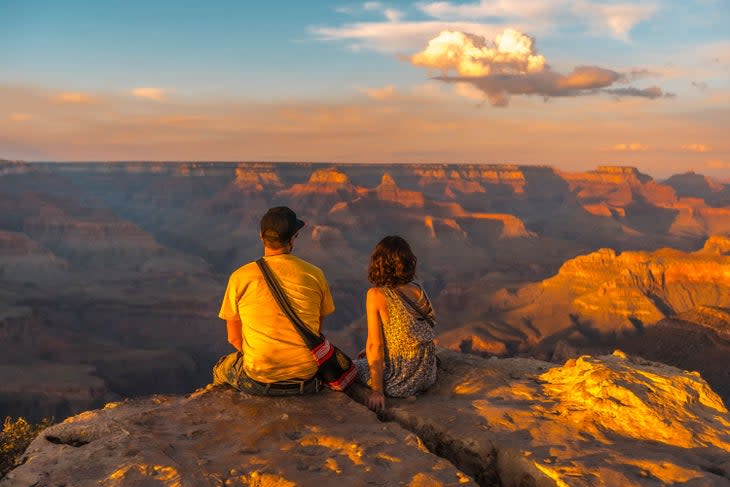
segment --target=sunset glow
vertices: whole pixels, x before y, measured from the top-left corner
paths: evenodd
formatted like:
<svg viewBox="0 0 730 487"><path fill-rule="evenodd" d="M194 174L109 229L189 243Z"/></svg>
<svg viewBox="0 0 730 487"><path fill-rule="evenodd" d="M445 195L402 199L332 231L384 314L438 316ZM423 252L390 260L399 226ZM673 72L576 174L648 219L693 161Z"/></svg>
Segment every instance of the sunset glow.
<svg viewBox="0 0 730 487"><path fill-rule="evenodd" d="M727 80L730 69L730 9L721 1L530 2L477 0L453 2L286 2L285 7L223 1L210 6L197 2L147 4L137 1L106 5L83 1L30 3L11 0L0 4L0 41L5 55L0 60L0 158L32 160L233 160L379 162L449 162L546 164L567 170L585 170L600 164L633 165L658 178L689 169L725 179L730 168L730 87Z"/></svg>

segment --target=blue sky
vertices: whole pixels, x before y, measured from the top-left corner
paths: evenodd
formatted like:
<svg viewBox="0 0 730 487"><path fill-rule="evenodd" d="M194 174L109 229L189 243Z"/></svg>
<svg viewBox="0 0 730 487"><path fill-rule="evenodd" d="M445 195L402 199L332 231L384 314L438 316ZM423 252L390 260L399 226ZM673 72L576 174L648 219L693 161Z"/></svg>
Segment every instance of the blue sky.
<svg viewBox="0 0 730 487"><path fill-rule="evenodd" d="M275 156L306 160L375 160L385 162L413 158L415 162L482 159L491 163L524 156L526 162L572 167L615 156L616 162L643 164L657 172L661 156L679 168L682 160L719 174L730 167L730 150L720 133L729 126L730 72L730 2L721 0L579 1L482 0L454 2L401 2L71 1L4 1L0 1L0 114L0 157L89 159L106 158L180 158L174 136L165 122L164 134L138 139L163 119L193 131L196 119L209 139L201 138L190 157L202 159L215 141L224 139L229 151L215 150L209 158L250 159ZM516 40L531 39L530 54L541 59L537 71L528 72L522 61L497 62L485 51L506 28L518 33ZM441 31L462 33L449 39L462 57L482 48L476 73L446 61L437 45ZM587 122L597 119L591 149L581 144L567 159L564 155L573 122L582 133ZM347 140L348 151L315 144L313 140L335 141L343 126L361 134ZM290 147L289 151L273 151L236 143L236 130L240 140L261 140ZM546 128L529 151L515 142L542 125ZM322 130L319 134L281 128L291 119ZM453 146L430 135L440 123L448 129ZM393 138L392 126L409 128L412 144ZM631 132L636 123L655 125L656 131ZM111 143L85 141L81 134L91 132ZM687 135L679 146L671 140L683 126ZM481 132L490 132L482 147L472 139ZM412 56L425 53L417 63Z"/></svg>

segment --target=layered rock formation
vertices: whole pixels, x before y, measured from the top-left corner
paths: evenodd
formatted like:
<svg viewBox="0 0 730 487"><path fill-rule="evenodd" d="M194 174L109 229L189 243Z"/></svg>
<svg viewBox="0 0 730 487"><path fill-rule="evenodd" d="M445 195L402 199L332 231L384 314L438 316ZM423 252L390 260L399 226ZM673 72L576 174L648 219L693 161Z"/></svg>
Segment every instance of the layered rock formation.
<svg viewBox="0 0 730 487"><path fill-rule="evenodd" d="M647 264L623 262L620 252L629 249L650 252L664 246L686 251L697 248L708 234L730 236L730 209L722 198L721 183L702 177L705 183L680 185L676 179L661 184L631 168L604 167L585 173L563 173L545 166L456 164L382 166L361 164L153 162L46 164L3 163L0 175L0 252L0 272L12 279L0 279L0 317L29 314L37 325L42 347L25 335L0 346L0 365L17 366L24 355L31 361L94 366L111 393L140 394L161 390L174 392L200 386L201 374L226 346L216 313L228 274L261 254L258 220L269 206L289 204L307 223L296 243L296 254L319 265L329 278L337 309L324 325L352 353L362 348L366 328L363 321L368 256L383 235L400 234L410 242L419 259L418 276L431 294L450 347L486 354L508 355L534 353L549 359L557 347L577 353L583 345L611 338L614 332L650 334L650 321L701 305L724 308L724 301L698 299L702 295L714 296L713 284L697 280L673 285L667 296L655 289L664 274ZM557 274L563 264L577 256L594 254L600 248L615 249L610 274L626 265L630 275L611 277L591 291L574 289L580 281L591 285L591 277L568 276L543 289L537 284ZM703 259L708 261L727 253L722 238L708 242ZM105 351L78 355L83 350ZM79 381L87 380L79 367Z"/></svg>
<svg viewBox="0 0 730 487"><path fill-rule="evenodd" d="M372 191L378 200L388 202L395 203L407 207L416 207L420 208L424 206L425 199L422 193L415 191L403 189L399 187L391 175L386 171L382 177L380 184Z"/></svg>
<svg viewBox="0 0 730 487"><path fill-rule="evenodd" d="M278 398L249 396L227 388L210 386L185 397L160 396L106 405L105 409L84 413L44 430L23 455L22 464L0 482L1 486L30 485L118 486L129 485L205 486L210 485L443 485L564 486L727 485L730 480L730 416L724 404L697 374L625 356L583 357L560 366L529 359L486 360L442 351L438 383L420 397L389 401L384 423L342 394L328 391L315 396Z"/></svg>
<svg viewBox="0 0 730 487"><path fill-rule="evenodd" d="M730 258L715 251L725 238L709 239L705 248L692 254L668 249L662 249L655 252L624 252L619 254L608 248L570 260L563 265L557 275L538 284L527 286L513 296L503 293L494 297L494 305L509 308L502 316L505 321L516 324L529 320L530 324L520 326L522 331L536 340L544 338L570 328L589 334L618 334L653 324L663 318L681 313L701 305L730 307Z"/></svg>

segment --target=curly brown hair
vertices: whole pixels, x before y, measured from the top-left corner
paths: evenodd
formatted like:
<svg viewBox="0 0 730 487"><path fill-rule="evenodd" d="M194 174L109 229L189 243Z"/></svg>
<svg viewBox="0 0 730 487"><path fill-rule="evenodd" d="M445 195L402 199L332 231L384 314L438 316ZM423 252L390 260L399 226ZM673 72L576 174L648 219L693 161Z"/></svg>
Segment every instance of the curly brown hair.
<svg viewBox="0 0 730 487"><path fill-rule="evenodd" d="M406 240L399 236L386 236L376 245L371 255L368 271L368 278L369 282L378 287L393 287L411 282L414 278L416 269L417 259Z"/></svg>

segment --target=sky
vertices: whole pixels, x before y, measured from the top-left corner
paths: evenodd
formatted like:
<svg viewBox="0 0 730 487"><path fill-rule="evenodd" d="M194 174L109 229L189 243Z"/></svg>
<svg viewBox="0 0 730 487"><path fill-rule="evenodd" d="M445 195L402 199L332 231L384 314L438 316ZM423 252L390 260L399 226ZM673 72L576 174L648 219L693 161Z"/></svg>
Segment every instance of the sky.
<svg viewBox="0 0 730 487"><path fill-rule="evenodd" d="M0 0L0 158L51 161L169 160L196 161L311 161L315 162L544 164L570 171L589 170L603 164L630 165L659 178L690 170L716 177L730 178L730 9L729 0L497 0L376 2L318 1L83 1Z"/></svg>

